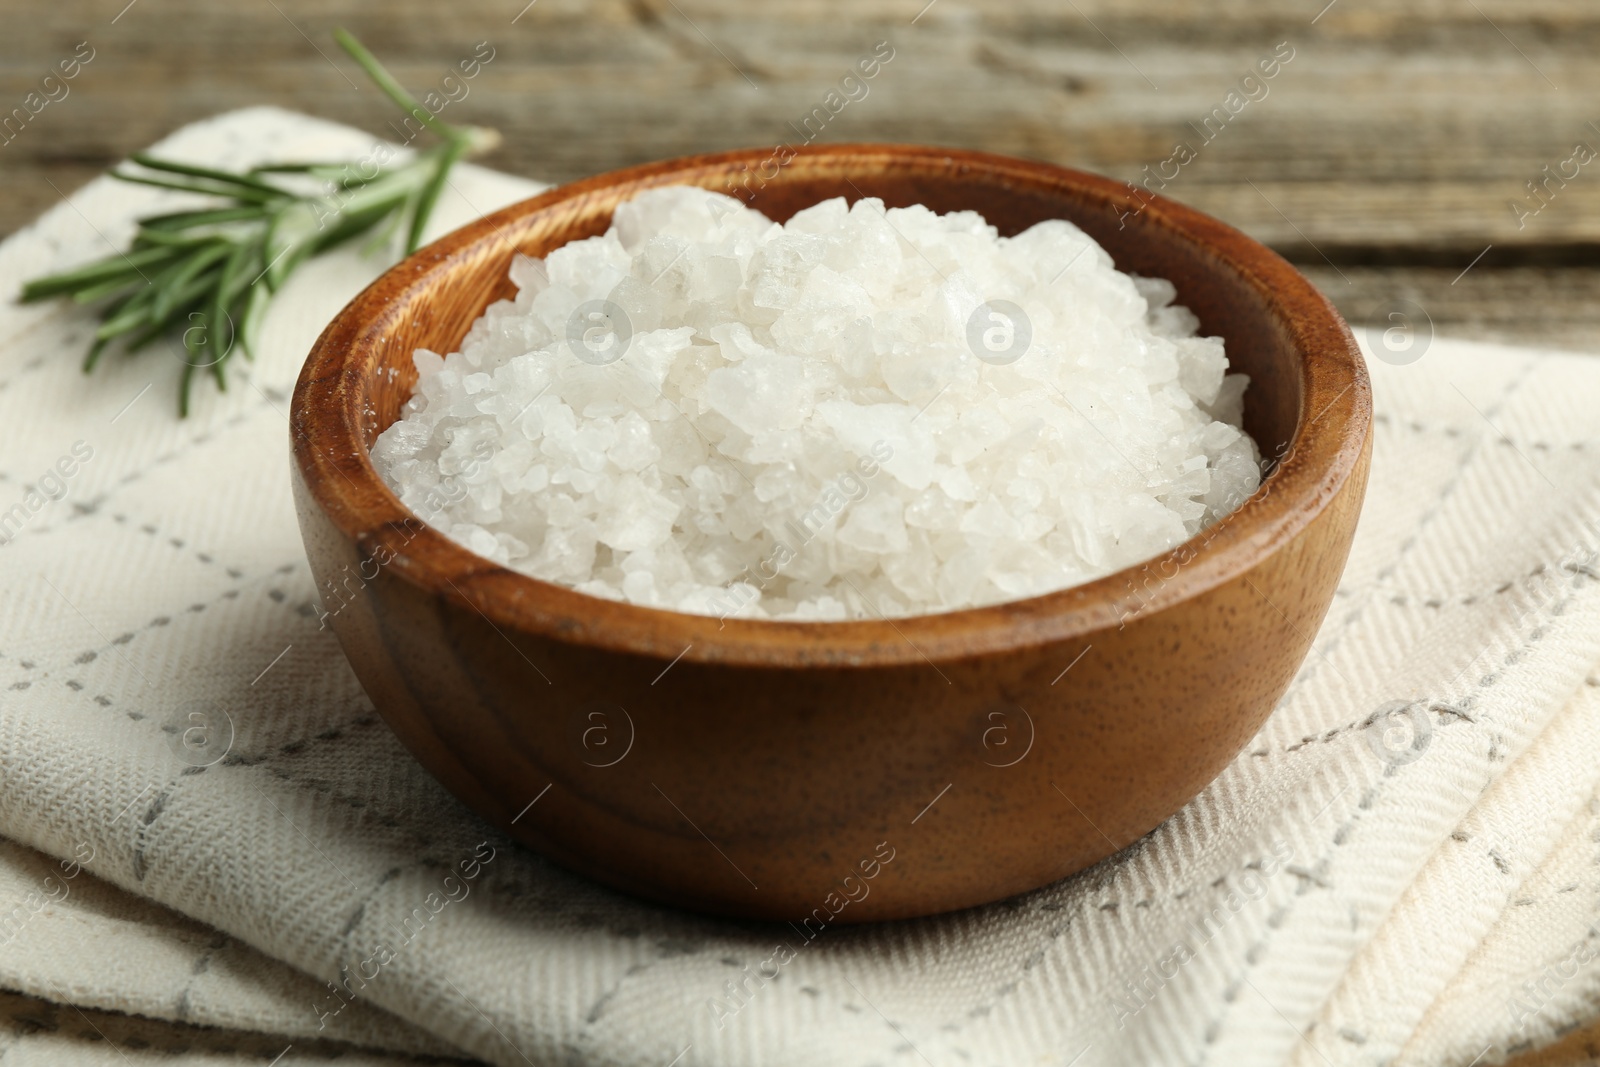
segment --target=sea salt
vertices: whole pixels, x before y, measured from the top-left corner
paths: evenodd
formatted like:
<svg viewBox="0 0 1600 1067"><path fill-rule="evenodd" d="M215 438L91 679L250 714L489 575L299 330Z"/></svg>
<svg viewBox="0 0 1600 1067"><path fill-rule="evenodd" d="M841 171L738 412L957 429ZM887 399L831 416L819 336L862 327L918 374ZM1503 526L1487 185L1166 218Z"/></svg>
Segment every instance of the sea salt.
<svg viewBox="0 0 1600 1067"><path fill-rule="evenodd" d="M1241 428L1246 376L1230 373L1222 339L1204 336L1168 281L1118 273L1110 256L1077 226L1055 219L1007 239L972 211L939 215L921 206L886 210L878 199L824 201L779 226L738 200L692 187L652 190L619 207L609 232L510 266L519 295L488 307L454 354L416 351L416 392L371 450L376 469L410 509L474 552L538 578L633 604L727 617L832 620L938 612L1041 594L1105 575L1173 548L1238 506L1260 484L1259 450Z"/></svg>

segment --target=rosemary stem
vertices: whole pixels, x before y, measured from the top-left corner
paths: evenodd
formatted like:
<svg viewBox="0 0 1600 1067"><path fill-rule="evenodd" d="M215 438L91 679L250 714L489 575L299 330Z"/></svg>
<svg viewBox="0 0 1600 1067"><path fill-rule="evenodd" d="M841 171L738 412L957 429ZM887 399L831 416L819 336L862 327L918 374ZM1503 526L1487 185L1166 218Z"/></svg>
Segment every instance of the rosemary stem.
<svg viewBox="0 0 1600 1067"><path fill-rule="evenodd" d="M410 95L353 36L340 28L334 38L387 97L440 139L438 144L371 173L352 175L350 164L336 161L264 164L236 172L136 153L128 161L134 169L113 168L109 175L126 182L213 198L211 205L144 216L129 249L62 273L28 280L19 296L23 303L61 297L97 306L100 320L82 367L90 373L113 341L129 356L164 337L181 335L185 358L177 397L180 415L188 415L196 369L209 372L220 390L226 388L225 365L236 347L254 359L255 336L271 295L303 260L370 231L378 230L377 245L404 231L406 253L415 251L456 161L492 149L500 139L495 130L446 124Z"/></svg>
<svg viewBox="0 0 1600 1067"><path fill-rule="evenodd" d="M378 87L393 101L433 132L443 138L456 139L462 135L455 128L439 120L408 93L352 34L341 27L334 30L335 40L363 69Z"/></svg>

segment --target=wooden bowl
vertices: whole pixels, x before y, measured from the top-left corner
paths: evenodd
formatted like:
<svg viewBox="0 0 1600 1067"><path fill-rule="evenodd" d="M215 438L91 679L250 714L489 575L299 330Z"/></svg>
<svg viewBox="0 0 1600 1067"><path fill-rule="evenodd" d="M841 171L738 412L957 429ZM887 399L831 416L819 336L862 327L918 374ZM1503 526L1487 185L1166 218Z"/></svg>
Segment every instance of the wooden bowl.
<svg viewBox="0 0 1600 1067"><path fill-rule="evenodd" d="M376 708L425 767L484 817L530 847L620 890L702 911L824 925L930 914L1003 898L1064 877L1136 841L1204 788L1260 727L1307 653L1345 563L1368 473L1370 384L1349 328L1311 284L1276 254L1217 220L1124 184L1046 164L948 149L858 144L808 148L779 168L766 148L675 160L619 171L555 189L462 228L398 264L351 302L322 334L301 373L291 410L295 490L303 537L330 624ZM496 566L420 522L378 478L367 451L412 391L416 347L452 352L488 303L515 294L507 272L514 251L536 256L607 229L615 205L648 188L675 183L736 190L776 221L831 196L979 211L1008 235L1044 219L1067 217L1100 241L1122 270L1170 278L1207 333L1224 336L1233 368L1250 374L1246 426L1276 467L1238 513L1158 560L1064 591L995 606L904 619L821 623L728 620L655 610L586 595Z"/></svg>

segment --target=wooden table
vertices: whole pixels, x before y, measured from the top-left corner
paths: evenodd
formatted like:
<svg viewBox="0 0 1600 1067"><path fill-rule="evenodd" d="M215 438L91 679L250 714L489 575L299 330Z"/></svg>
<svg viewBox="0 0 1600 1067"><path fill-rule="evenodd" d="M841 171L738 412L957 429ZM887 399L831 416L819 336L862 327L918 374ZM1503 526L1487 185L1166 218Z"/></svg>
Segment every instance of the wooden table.
<svg viewBox="0 0 1600 1067"><path fill-rule="evenodd" d="M494 57L449 114L507 134L491 165L558 181L660 157L783 140L878 40L891 41L895 59L821 131L819 140L895 140L960 145L1057 161L1129 179L1156 173L1181 141L1195 150L1164 191L1241 226L1299 263L1353 321L1383 320L1393 297L1414 299L1442 332L1588 348L1600 345L1600 162L1573 162L1577 143L1600 153L1600 8L1584 0L1328 0L1023 0L1006 4L928 0L798 0L763 6L733 0L405 0L370 6L339 0L262 0L232 5L178 0L68 0L8 19L0 39L0 108L18 107L38 80L86 39L95 58L0 151L0 233L11 231L120 157L186 122L229 108L271 102L382 131L393 112L328 40L334 25L349 25L410 85L423 90L486 40ZM1229 90L1283 41L1294 57L1250 92L1236 116L1227 112ZM1551 169L1541 211L1525 185Z"/></svg>
<svg viewBox="0 0 1600 1067"><path fill-rule="evenodd" d="M791 0L779 6L729 0L417 0L361 5L348 0L256 0L231 5L197 0L68 0L9 15L0 34L0 111L19 106L40 79L87 41L94 58L26 126L0 134L0 235L15 229L124 155L193 120L230 108L270 102L383 132L394 111L329 41L332 27L348 25L412 88L424 91L485 42L493 56L445 117L500 128L507 141L488 164L555 182L666 156L795 139L795 129L878 41L891 42L894 59L820 130L819 141L888 140L956 145L1045 159L1133 180L1154 173L1164 192L1239 225L1297 262L1354 322L1382 321L1394 298L1414 300L1441 333L1600 349L1600 6L1589 0L992 0ZM1543 1067L1600 1062L1595 1030L1536 1057ZM1268 78L1239 85L1260 60L1293 52ZM1179 143L1194 157L1173 163Z"/></svg>

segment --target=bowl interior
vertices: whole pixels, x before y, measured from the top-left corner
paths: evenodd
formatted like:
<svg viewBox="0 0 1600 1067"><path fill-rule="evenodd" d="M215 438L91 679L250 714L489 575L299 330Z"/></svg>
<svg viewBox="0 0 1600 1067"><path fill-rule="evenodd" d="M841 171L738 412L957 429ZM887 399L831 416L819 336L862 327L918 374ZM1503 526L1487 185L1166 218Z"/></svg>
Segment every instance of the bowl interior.
<svg viewBox="0 0 1600 1067"><path fill-rule="evenodd" d="M880 197L889 207L922 204L936 211L974 210L1008 236L1047 219L1068 218L1098 240L1122 271L1170 279L1206 334L1223 336L1232 368L1252 377L1245 401L1246 427L1273 465L1259 492L1227 519L1173 550L1175 572L1140 597L1139 611L1154 611L1217 586L1250 569L1308 525L1358 467L1370 421L1370 396L1361 356L1341 318L1305 278L1270 250L1217 220L1156 196L1134 197L1125 184L1051 165L967 152L893 145L839 145L807 148L763 183L757 175L771 150L759 149L668 161L580 181L517 204L456 231L399 264L356 298L327 329L305 365L291 414L297 461L321 508L344 534L366 548L385 543L409 581L441 597L463 600L510 630L558 635L564 641L670 658L692 645L688 658L768 666L796 663L858 665L965 657L1077 636L1121 624L1127 598L1151 561L1075 587L1017 601L901 619L811 623L692 616L596 598L496 566L421 524L380 481L367 453L378 434L396 420L415 383L414 350L453 351L488 304L516 293L507 271L515 253L542 257L566 242L604 233L618 204L653 186L690 184L735 194L777 221L829 197Z"/></svg>

